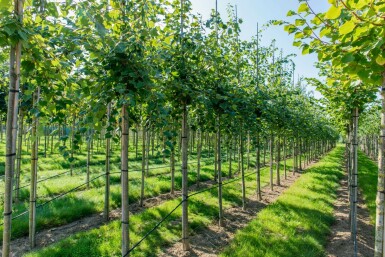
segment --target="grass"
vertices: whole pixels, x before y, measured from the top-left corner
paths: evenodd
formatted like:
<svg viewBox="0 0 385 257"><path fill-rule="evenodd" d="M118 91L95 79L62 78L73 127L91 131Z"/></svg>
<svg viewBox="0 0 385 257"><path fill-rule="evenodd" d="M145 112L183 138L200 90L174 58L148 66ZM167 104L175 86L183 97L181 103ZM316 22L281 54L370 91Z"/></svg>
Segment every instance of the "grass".
<svg viewBox="0 0 385 257"><path fill-rule="evenodd" d="M378 168L377 164L363 153L359 151L358 154L358 181L359 187L366 205L368 208L370 215L371 222L374 226L375 223L376 209L376 200L378 173Z"/></svg>
<svg viewBox="0 0 385 257"><path fill-rule="evenodd" d="M276 202L270 205L259 213L256 218L246 227L238 232L230 245L222 252L220 256L225 257L229 256L233 257L240 256L244 257L251 256L279 257L306 256L310 257L325 256L324 247L328 235L330 231L329 227L334 222L333 211L333 203L336 198L336 193L339 185L339 181L343 176L341 165L344 150L342 146L338 146L318 163L309 169L286 191L278 198Z"/></svg>
<svg viewBox="0 0 385 257"><path fill-rule="evenodd" d="M121 233L119 221L113 221L99 228L73 235L57 243L38 251L27 254L27 256L42 256L46 257L55 256L66 256L70 257L90 256L120 256ZM130 256L157 256L163 247L176 241L181 238L181 208L178 208L170 217L133 252ZM212 189L189 199L189 211L190 233L196 232L217 220L218 213L217 200L217 189ZM181 202L181 198L165 202L155 207L147 209L142 212L131 216L130 221L130 236L133 243L137 242L141 238L160 220ZM227 185L223 189L223 204L224 208L241 205L241 182L237 181ZM246 195L255 194L255 176L248 176L246 179ZM269 175L269 167L261 169L261 181L264 186L268 185ZM291 168L292 161L288 160L288 168Z"/></svg>
<svg viewBox="0 0 385 257"><path fill-rule="evenodd" d="M104 176L90 183L90 189L86 191L84 186L76 191L62 197L37 210L37 230L63 225L79 219L102 211L104 206ZM76 162L73 167L79 167L74 170L74 175L70 176L66 174L53 179L38 183L38 196L37 203L38 205L50 199L84 183L86 175L86 168L82 166L86 163L86 153L76 153ZM149 161L151 177L146 178L145 187L145 198L156 196L170 191L170 175L164 173L169 173L168 160L163 164L161 155L157 155ZM39 159L38 179L42 179L67 171L70 165L64 158L57 153L53 153L52 155L48 154L46 158L41 155ZM141 164L141 157L139 154L138 159L130 158L130 203L137 202L140 197L140 180L141 172L136 172L133 170L140 170ZM12 226L12 238L17 238L28 234L28 214L14 220ZM111 208L114 209L120 206L120 179L119 174L111 175ZM202 153L202 163L201 180L205 181L213 179L214 169L212 159L207 158L208 154L206 149ZM102 149L102 153L94 152L92 156L91 179L104 172L104 166L105 156ZM21 189L21 203L13 205L13 217L28 210L29 186ZM23 170L21 186L29 184L29 158L28 153L24 150L22 170ZM119 151L113 151L112 163L113 161L111 173L119 172ZM196 179L196 163L189 166L189 185L195 184ZM180 189L181 183L180 164L176 163L176 190ZM190 155L190 163L196 162L196 152ZM224 176L227 176L228 164L223 163ZM130 149L130 156L135 156L135 150L132 146ZM4 148L4 143L0 143L0 155ZM234 172L237 168L237 162L233 161L233 168ZM253 166L255 157L251 153L251 164ZM0 183L0 191L3 191L4 184ZM0 226L0 241L2 238L2 229ZM2 203L0 203L0 211L2 211ZM0 200L4 196L0 194ZM0 223L2 223L2 217L0 217Z"/></svg>

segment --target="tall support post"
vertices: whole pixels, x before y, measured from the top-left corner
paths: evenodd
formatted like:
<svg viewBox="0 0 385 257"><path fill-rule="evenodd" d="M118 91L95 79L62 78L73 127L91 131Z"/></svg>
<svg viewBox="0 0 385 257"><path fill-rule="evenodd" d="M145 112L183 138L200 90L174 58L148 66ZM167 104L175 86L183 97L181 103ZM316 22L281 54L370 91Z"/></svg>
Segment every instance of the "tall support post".
<svg viewBox="0 0 385 257"><path fill-rule="evenodd" d="M109 221L109 216L110 196L110 168L111 148L111 138L107 136L106 141L106 158L105 167L106 171L105 194L104 211L103 216L105 221ZM107 130L110 126L110 120L109 122L111 115L111 103L109 103L107 107Z"/></svg>
<svg viewBox="0 0 385 257"><path fill-rule="evenodd" d="M128 256L129 246L130 242L129 233L129 208L128 210L129 205L128 198L129 194L128 179L128 142L129 130L128 113L127 106L123 104L121 114L121 174L121 202L122 214L121 219L122 239L121 252L122 256Z"/></svg>

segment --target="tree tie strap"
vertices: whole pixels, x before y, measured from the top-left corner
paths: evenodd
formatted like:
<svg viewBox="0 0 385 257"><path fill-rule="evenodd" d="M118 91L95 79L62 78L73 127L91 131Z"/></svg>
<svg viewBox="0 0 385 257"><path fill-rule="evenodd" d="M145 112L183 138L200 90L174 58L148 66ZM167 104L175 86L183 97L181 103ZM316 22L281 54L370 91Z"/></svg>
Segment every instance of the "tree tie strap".
<svg viewBox="0 0 385 257"><path fill-rule="evenodd" d="M123 221L121 221L122 224L129 225L129 222Z"/></svg>
<svg viewBox="0 0 385 257"><path fill-rule="evenodd" d="M16 156L16 153L11 153L13 154L6 154L5 157L9 157Z"/></svg>
<svg viewBox="0 0 385 257"><path fill-rule="evenodd" d="M9 92L14 93L20 93L20 90L10 89Z"/></svg>
<svg viewBox="0 0 385 257"><path fill-rule="evenodd" d="M128 170L121 170L121 172L129 173L128 172Z"/></svg>
<svg viewBox="0 0 385 257"><path fill-rule="evenodd" d="M5 213L2 214L5 216L9 216L14 212L12 211Z"/></svg>

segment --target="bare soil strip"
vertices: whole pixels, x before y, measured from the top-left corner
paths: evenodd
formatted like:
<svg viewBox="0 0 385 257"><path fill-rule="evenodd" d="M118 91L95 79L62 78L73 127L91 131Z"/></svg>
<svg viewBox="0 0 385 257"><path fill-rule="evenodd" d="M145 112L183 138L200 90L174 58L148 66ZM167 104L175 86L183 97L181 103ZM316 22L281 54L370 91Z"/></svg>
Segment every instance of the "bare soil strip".
<svg viewBox="0 0 385 257"><path fill-rule="evenodd" d="M338 198L334 204L335 208L335 214L336 222L331 228L331 234L326 249L329 257L349 257L354 256L354 251L353 242L351 238L349 216L348 186L347 176L341 181L341 185L338 191ZM374 227L370 222L370 217L367 209L360 194L359 193L358 206L357 226L358 256L361 257L370 257L374 255Z"/></svg>

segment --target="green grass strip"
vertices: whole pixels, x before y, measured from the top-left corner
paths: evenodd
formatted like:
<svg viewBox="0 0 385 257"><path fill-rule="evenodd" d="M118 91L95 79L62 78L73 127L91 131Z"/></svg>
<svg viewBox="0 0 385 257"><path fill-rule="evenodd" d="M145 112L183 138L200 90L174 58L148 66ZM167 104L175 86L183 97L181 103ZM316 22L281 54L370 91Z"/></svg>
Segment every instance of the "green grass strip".
<svg viewBox="0 0 385 257"><path fill-rule="evenodd" d="M223 252L220 256L229 256L233 257L240 256L244 257L251 256L279 257L306 256L310 257L325 256L324 247L330 230L329 228L334 221L333 212L333 203L336 198L336 193L339 186L339 181L343 176L343 172L341 166L344 150L343 146L339 146L318 163L309 169L286 191L278 198L276 202L270 205L259 213L256 218L246 227L242 230L238 231L233 241Z"/></svg>
<svg viewBox="0 0 385 257"><path fill-rule="evenodd" d="M25 255L30 256L52 257L56 256L77 257L121 256L120 250L121 240L121 236L120 221L113 221L101 227L88 231L78 233L50 246L35 252ZM181 208L178 208L168 219L133 251L129 256L157 256L160 251L166 246L171 244L181 238ZM197 232L217 220L218 213L217 188L211 190L195 196L189 199L189 217L190 233ZM132 244L137 242L177 205L181 200L181 198L165 202L155 207L147 209L130 217L130 236ZM223 207L228 208L232 206L238 206L242 204L241 197L241 182L240 180L223 187ZM256 187L255 174L246 177L246 195L255 194ZM261 182L263 186L268 185L269 177L269 167L261 169ZM288 168L292 168L292 160L288 160Z"/></svg>
<svg viewBox="0 0 385 257"><path fill-rule="evenodd" d="M358 152L358 181L359 187L366 205L368 208L370 215L371 222L374 226L375 223L376 209L376 204L377 182L378 168L377 164L368 157L362 152Z"/></svg>

